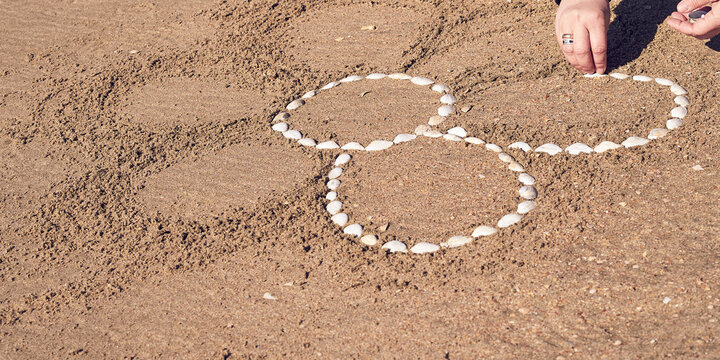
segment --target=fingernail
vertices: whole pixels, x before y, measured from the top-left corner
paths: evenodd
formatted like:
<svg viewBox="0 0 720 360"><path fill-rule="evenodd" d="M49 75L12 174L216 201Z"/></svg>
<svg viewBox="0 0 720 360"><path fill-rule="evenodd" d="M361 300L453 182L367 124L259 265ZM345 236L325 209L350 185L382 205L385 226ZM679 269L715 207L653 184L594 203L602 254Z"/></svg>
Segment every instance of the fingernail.
<svg viewBox="0 0 720 360"><path fill-rule="evenodd" d="M688 6L687 4L682 3L677 6L679 7L677 7L680 12L685 12L689 11Z"/></svg>

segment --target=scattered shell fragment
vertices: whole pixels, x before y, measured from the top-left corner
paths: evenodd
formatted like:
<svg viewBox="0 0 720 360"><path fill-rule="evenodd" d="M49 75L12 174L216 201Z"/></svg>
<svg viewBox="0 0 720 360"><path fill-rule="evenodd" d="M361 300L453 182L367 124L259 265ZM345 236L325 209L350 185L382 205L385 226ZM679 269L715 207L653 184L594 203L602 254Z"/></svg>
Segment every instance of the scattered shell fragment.
<svg viewBox="0 0 720 360"><path fill-rule="evenodd" d="M577 155L581 153L592 153L593 149L587 145L583 143L576 143L569 146L564 150L572 155Z"/></svg>
<svg viewBox="0 0 720 360"><path fill-rule="evenodd" d="M474 237L489 236L495 234L498 230L495 228L490 226L482 225L476 228L473 232L471 236Z"/></svg>
<svg viewBox="0 0 720 360"><path fill-rule="evenodd" d="M428 121L428 125L433 126L439 125L439 124L443 122L445 118L443 116L437 115L432 115Z"/></svg>
<svg viewBox="0 0 720 360"><path fill-rule="evenodd" d="M527 185L534 185L536 180L535 179L534 177L526 173L523 173L518 176L518 179L522 184Z"/></svg>
<svg viewBox="0 0 720 360"><path fill-rule="evenodd" d="M376 26L372 25L365 25L367 26L363 26L362 25L361 30L367 30L369 31L376 30Z"/></svg>
<svg viewBox="0 0 720 360"><path fill-rule="evenodd" d="M367 90L369 91L364 91L359 95L362 97L363 97L372 91Z"/></svg>
<svg viewBox="0 0 720 360"><path fill-rule="evenodd" d="M389 78L399 80L407 80L412 79L412 76L402 73L395 73L388 75Z"/></svg>
<svg viewBox="0 0 720 360"><path fill-rule="evenodd" d="M440 132L435 130L430 130L423 133L424 136L432 138L438 138L443 136L443 133Z"/></svg>
<svg viewBox="0 0 720 360"><path fill-rule="evenodd" d="M674 119L675 118L683 119L687 114L688 113L687 108L680 106L676 107L671 110L671 115Z"/></svg>
<svg viewBox="0 0 720 360"><path fill-rule="evenodd" d="M648 136L648 139L653 140L658 139L665 136L669 131L668 129L662 128L655 128L650 131L650 132Z"/></svg>
<svg viewBox="0 0 720 360"><path fill-rule="evenodd" d="M362 234L362 226L359 224L353 224L346 226L343 230L344 233L350 235L357 236L355 237L360 237Z"/></svg>
<svg viewBox="0 0 720 360"><path fill-rule="evenodd" d="M288 125L285 123L281 123L283 122L272 125L272 130L280 132L284 132L288 130Z"/></svg>
<svg viewBox="0 0 720 360"><path fill-rule="evenodd" d="M318 94L320 92L317 90L313 90L309 91L302 96L303 99L308 99Z"/></svg>
<svg viewBox="0 0 720 360"><path fill-rule="evenodd" d="M504 152L500 152L502 153L498 153L498 158L502 161L507 163L511 163L516 161L515 160L514 157Z"/></svg>
<svg viewBox="0 0 720 360"><path fill-rule="evenodd" d="M390 148L393 144L393 142L385 140L375 140L368 144L365 148L366 151L377 151L384 150Z"/></svg>
<svg viewBox="0 0 720 360"><path fill-rule="evenodd" d="M326 194L326 199L330 201L336 200L337 198L337 192L333 191L331 191Z"/></svg>
<svg viewBox="0 0 720 360"><path fill-rule="evenodd" d="M513 214L508 214L502 217L498 222L497 226L500 228L506 228L517 223L522 219L522 215L515 213L511 213Z"/></svg>
<svg viewBox="0 0 720 360"><path fill-rule="evenodd" d="M675 83L671 80L664 78L655 78L655 82L661 85L666 86L670 86L674 84Z"/></svg>
<svg viewBox="0 0 720 360"><path fill-rule="evenodd" d="M342 153L344 154L340 154L336 159L334 163L335 166L339 166L345 164L349 162L352 156L346 153Z"/></svg>
<svg viewBox="0 0 720 360"><path fill-rule="evenodd" d="M535 152L544 152L550 155L555 155L563 151L564 150L557 145L551 143L547 143L535 149Z"/></svg>
<svg viewBox="0 0 720 360"><path fill-rule="evenodd" d="M616 149L621 147L621 145L613 142L608 141L604 141L597 145L594 149L594 151L598 153L602 153L606 151Z"/></svg>
<svg viewBox="0 0 720 360"><path fill-rule="evenodd" d="M420 242L413 246L410 250L412 252L418 254L429 253L434 252L440 249L440 246L438 245L426 242Z"/></svg>
<svg viewBox="0 0 720 360"><path fill-rule="evenodd" d="M465 113L469 112L472 108L472 106L470 105L466 106L465 106L461 108L461 110L464 114Z"/></svg>
<svg viewBox="0 0 720 360"><path fill-rule="evenodd" d="M684 122L680 119L672 118L674 119L669 119L666 123L666 128L670 130L673 130L679 128L683 123Z"/></svg>
<svg viewBox="0 0 720 360"><path fill-rule="evenodd" d="M451 248L462 246L471 242L473 239L472 237L464 236L452 236L447 242L447 246Z"/></svg>
<svg viewBox="0 0 720 360"><path fill-rule="evenodd" d="M518 172L522 172L524 171L524 167L520 164L517 162L512 162L508 165L508 169L512 171Z"/></svg>
<svg viewBox="0 0 720 360"><path fill-rule="evenodd" d="M532 149L529 144L528 144L524 142L516 142L508 146L509 149L519 149L525 152L531 151Z"/></svg>
<svg viewBox="0 0 720 360"><path fill-rule="evenodd" d="M333 190L333 191L337 189L340 186L341 182L340 180L336 179L331 179L333 180L329 180L326 185L327 185L328 189Z"/></svg>
<svg viewBox="0 0 720 360"><path fill-rule="evenodd" d="M463 138L467 136L467 132L464 128L460 127L455 127L448 130L447 133L450 134Z"/></svg>
<svg viewBox="0 0 720 360"><path fill-rule="evenodd" d="M340 147L339 146L336 142L332 141L326 141L318 144L317 144L316 148L319 149L337 149Z"/></svg>
<svg viewBox="0 0 720 360"><path fill-rule="evenodd" d="M638 81L644 82L648 82L653 80L653 78L648 76L642 75L634 75L632 78L633 80Z"/></svg>
<svg viewBox="0 0 720 360"><path fill-rule="evenodd" d="M396 145L397 144L410 141L416 139L417 135L409 134L398 134L393 141Z"/></svg>
<svg viewBox="0 0 720 360"><path fill-rule="evenodd" d="M670 89L673 94L678 96L687 94L687 92L683 87L678 84L674 84L672 85L671 85Z"/></svg>
<svg viewBox="0 0 720 360"><path fill-rule="evenodd" d="M277 298L272 295L268 292L267 292L263 294L263 298L267 300L277 300Z"/></svg>
<svg viewBox="0 0 720 360"><path fill-rule="evenodd" d="M650 140L649 139L632 136L627 139L620 144L624 146L627 148L629 148L643 145L647 144Z"/></svg>
<svg viewBox="0 0 720 360"><path fill-rule="evenodd" d="M386 222L386 223L376 228L380 232L386 232L389 227L390 223L388 222Z"/></svg>
<svg viewBox="0 0 720 360"><path fill-rule="evenodd" d="M339 83L339 82L334 81L332 82L331 82L322 87L321 90L328 90L340 84Z"/></svg>
<svg viewBox="0 0 720 360"><path fill-rule="evenodd" d="M363 150L365 149L362 145L357 142L351 142L347 143L340 148L343 150Z"/></svg>
<svg viewBox="0 0 720 360"><path fill-rule="evenodd" d="M410 79L411 83L422 86L425 86L430 85L434 83L434 81L428 78L424 77L420 77L416 76L417 77L413 77Z"/></svg>
<svg viewBox="0 0 720 360"><path fill-rule="evenodd" d="M302 134L299 131L295 130L288 130L282 133L282 135L286 138L296 140L298 140L302 138Z"/></svg>
<svg viewBox="0 0 720 360"><path fill-rule="evenodd" d="M305 146L312 147L316 146L317 144L315 140L310 138L303 138L299 140L298 139L298 144Z"/></svg>
<svg viewBox="0 0 720 360"><path fill-rule="evenodd" d="M450 89L447 85L441 84L434 84L431 88L431 90L440 93L446 93L450 91Z"/></svg>
<svg viewBox="0 0 720 360"><path fill-rule="evenodd" d="M376 236L374 235L364 235L366 236L361 236L363 237L359 240L364 244L370 246L375 246L378 242L378 240Z"/></svg>
<svg viewBox="0 0 720 360"><path fill-rule="evenodd" d="M299 108L300 106L305 105L305 101L302 99L298 99L289 103L286 107L287 110L295 110Z"/></svg>
<svg viewBox="0 0 720 360"><path fill-rule="evenodd" d="M342 175L343 171L343 169L339 167L335 167L337 168L333 168L328 174L328 178L331 179L335 179Z"/></svg>
<svg viewBox="0 0 720 360"><path fill-rule="evenodd" d="M414 133L417 135L422 135L426 132L431 130L431 128L427 125L419 125L419 126L415 128Z"/></svg>
<svg viewBox="0 0 720 360"><path fill-rule="evenodd" d="M614 78L622 80L622 79L626 79L631 76L628 75L623 73L612 73L608 75Z"/></svg>
<svg viewBox="0 0 720 360"><path fill-rule="evenodd" d="M701 171L705 169L700 165L698 164L699 165L695 165L691 168L696 171Z"/></svg>
<svg viewBox="0 0 720 360"><path fill-rule="evenodd" d="M347 77L340 80L338 82L345 83L358 81L363 79L365 77L358 75L351 75Z"/></svg>
<svg viewBox="0 0 720 360"><path fill-rule="evenodd" d="M448 116L453 113L454 109L451 105L443 105L438 108L438 115L445 117Z"/></svg>
<svg viewBox="0 0 720 360"><path fill-rule="evenodd" d="M443 138L450 141L460 141L464 140L460 137L452 134L445 134L444 133Z"/></svg>
<svg viewBox="0 0 720 360"><path fill-rule="evenodd" d="M674 98L674 102L678 105L680 106L687 107L689 104L689 100L684 96L677 96Z"/></svg>
<svg viewBox="0 0 720 360"><path fill-rule="evenodd" d="M454 95L450 94L445 94L440 98L440 102L444 104L451 105L455 104L457 101L456 97Z"/></svg>
<svg viewBox="0 0 720 360"><path fill-rule="evenodd" d="M326 209L331 215L335 215L339 213L342 208L342 203L339 201L335 200L327 204Z"/></svg>
<svg viewBox="0 0 720 360"><path fill-rule="evenodd" d="M486 142L476 137L466 137L464 140L469 143L478 145L483 144Z"/></svg>
<svg viewBox="0 0 720 360"><path fill-rule="evenodd" d="M349 220L349 216L347 214L343 213L337 213L331 217L331 221L337 225L341 227L345 226Z"/></svg>
<svg viewBox="0 0 720 360"><path fill-rule="evenodd" d="M521 202L518 206L517 211L518 214L525 214L529 212L534 209L535 209L536 205L534 201L532 201L528 200L528 201Z"/></svg>
<svg viewBox="0 0 720 360"><path fill-rule="evenodd" d="M489 150L497 153L502 152L502 148L499 146L495 144L489 143L488 142L485 146L487 150Z"/></svg>
<svg viewBox="0 0 720 360"><path fill-rule="evenodd" d="M537 198L538 193L534 186L530 185L525 185L519 189L519 193L521 197L528 200L532 200L536 198Z"/></svg>
<svg viewBox="0 0 720 360"><path fill-rule="evenodd" d="M378 73L372 73L368 75L367 74L366 79L374 80L381 79L382 79L388 76L386 74Z"/></svg>
<svg viewBox="0 0 720 360"><path fill-rule="evenodd" d="M291 115L287 112L280 112L274 117L273 121L275 122L279 121L283 121L289 118L290 116Z"/></svg>
<svg viewBox="0 0 720 360"><path fill-rule="evenodd" d="M399 241L395 240L387 242L386 243L382 245L382 249L384 249L388 250L392 253L396 252L407 253L407 246L403 243Z"/></svg>

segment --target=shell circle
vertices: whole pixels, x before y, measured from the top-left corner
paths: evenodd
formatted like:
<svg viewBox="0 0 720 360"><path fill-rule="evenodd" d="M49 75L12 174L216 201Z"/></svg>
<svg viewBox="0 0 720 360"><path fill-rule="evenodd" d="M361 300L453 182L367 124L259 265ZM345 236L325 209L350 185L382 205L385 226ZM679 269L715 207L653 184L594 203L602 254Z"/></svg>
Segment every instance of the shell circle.
<svg viewBox="0 0 720 360"><path fill-rule="evenodd" d="M500 146L486 142L476 137L468 137L464 129L458 127L438 136L433 133L425 136L438 138L442 136L442 140L458 142L463 141L474 146L483 146L486 150L496 153L500 161L507 163L507 169L517 173L519 185L518 194L521 199L515 212L504 215L494 223L490 223L478 226L470 233L455 235L438 244L426 242L419 242L408 248L407 244L396 240L388 241L381 245L381 249L394 253L406 253L410 252L416 254L432 253L444 248L453 248L468 244L476 238L491 236L497 233L499 228L506 228L521 222L524 215L535 209L538 192L534 186L535 180L532 176L526 173L524 167L515 160L513 156L503 151ZM348 206L339 200L339 194L342 189L342 177L345 166L351 162L352 156L347 153L341 153L335 160L333 168L328 172L326 185L328 192L325 197L326 201L325 208L331 221L342 229L343 233L359 239L360 243L366 246L373 246L380 245L378 236L371 231L366 231L361 224L355 222L342 210Z"/></svg>
<svg viewBox="0 0 720 360"><path fill-rule="evenodd" d="M645 136L630 136L620 144L609 141L601 141L593 147L584 143L576 142L564 148L552 143L546 143L534 149L527 143L518 141L508 145L508 149L514 149L521 150L525 152L533 151L555 155L564 152L574 155L582 154L599 153L623 147L630 148L644 145L648 143L652 140L660 138L666 135L671 131L679 127L683 124L683 119L687 116L688 112L687 108L690 104L687 96L688 92L683 87L669 79L663 78L655 78L644 75L638 75L632 76L621 73L611 73L608 75L598 74L584 75L588 78L603 77L608 76L616 80L636 81L642 83L654 83L661 86L667 86L674 97L672 108L669 113L670 119L658 127L654 128Z"/></svg>
<svg viewBox="0 0 720 360"><path fill-rule="evenodd" d="M396 73L388 75L379 73L374 73L366 76L352 75L329 83L319 89L309 91L299 98L287 104L286 111L278 113L273 119L271 128L286 138L296 141L300 145L322 149L362 150L369 151L377 151L387 149L396 144L414 140L418 134L405 133L399 134L392 139L382 139L374 140L367 144L362 144L356 141L350 141L341 145L330 139L315 139L307 137L299 130L291 128L287 121L291 116L292 112L303 106L314 97L324 92L346 83L366 80L369 81L387 78L402 81L408 81L415 85L427 87L441 95L439 100L440 104L437 110L437 114L431 116L426 126L428 131L433 126L440 124L444 119L455 111L453 105L456 101L455 96L449 93L451 89L446 85L437 83L433 80L425 77L413 76L402 73ZM421 133L426 131L424 127Z"/></svg>

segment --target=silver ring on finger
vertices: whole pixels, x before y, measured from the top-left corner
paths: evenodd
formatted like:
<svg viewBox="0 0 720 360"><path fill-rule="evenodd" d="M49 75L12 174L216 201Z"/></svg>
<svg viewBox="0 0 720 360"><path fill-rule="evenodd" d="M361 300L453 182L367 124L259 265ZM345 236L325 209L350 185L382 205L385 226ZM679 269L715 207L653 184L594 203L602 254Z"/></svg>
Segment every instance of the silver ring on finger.
<svg viewBox="0 0 720 360"><path fill-rule="evenodd" d="M563 34L562 37L562 44L565 45L571 45L574 43L573 36L572 34Z"/></svg>

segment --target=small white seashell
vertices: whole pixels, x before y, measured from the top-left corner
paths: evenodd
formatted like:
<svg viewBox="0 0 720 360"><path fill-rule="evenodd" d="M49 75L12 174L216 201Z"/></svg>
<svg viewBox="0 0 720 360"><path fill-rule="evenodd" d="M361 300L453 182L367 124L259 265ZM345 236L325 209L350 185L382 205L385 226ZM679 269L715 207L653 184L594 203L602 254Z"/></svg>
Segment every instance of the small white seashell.
<svg viewBox="0 0 720 360"><path fill-rule="evenodd" d="M358 81L364 79L364 77L359 75L351 75L347 77L340 80L341 83L353 82Z"/></svg>
<svg viewBox="0 0 720 360"><path fill-rule="evenodd" d="M278 113L274 118L273 122L282 121L283 121L289 118L290 116L291 115L287 112L280 112L282 113Z"/></svg>
<svg viewBox="0 0 720 360"><path fill-rule="evenodd" d="M523 173L518 176L518 179L522 184L527 185L534 185L536 180L535 179L534 177L526 173Z"/></svg>
<svg viewBox="0 0 720 360"><path fill-rule="evenodd" d="M592 153L593 149L587 145L583 143L576 143L569 146L564 150L572 155L577 155L581 153Z"/></svg>
<svg viewBox="0 0 720 360"><path fill-rule="evenodd" d="M384 249L388 250L392 253L396 252L407 253L407 246L403 243L399 241L395 240L387 242L386 243L382 245L382 249Z"/></svg>
<svg viewBox="0 0 720 360"><path fill-rule="evenodd" d="M288 130L288 125L285 123L281 123L283 122L272 125L272 130L280 132L284 132Z"/></svg>
<svg viewBox="0 0 720 360"><path fill-rule="evenodd" d="M410 141L415 139L418 136L411 134L398 134L393 141L396 145L397 144Z"/></svg>
<svg viewBox="0 0 720 360"><path fill-rule="evenodd" d="M340 180L336 179L332 179L328 181L326 185L327 185L328 189L335 191L340 185L341 184Z"/></svg>
<svg viewBox="0 0 720 360"><path fill-rule="evenodd" d="M682 119L686 116L688 112L686 108L681 106L680 106L673 108L671 111L671 115L673 118L677 118Z"/></svg>
<svg viewBox="0 0 720 360"><path fill-rule="evenodd" d="M368 75L367 74L366 78L372 80L382 79L388 76L386 74L378 73L373 73Z"/></svg>
<svg viewBox="0 0 720 360"><path fill-rule="evenodd" d="M476 238L482 236L488 236L497 233L498 230L496 228L484 225L480 226L478 226L473 232L471 236Z"/></svg>
<svg viewBox="0 0 720 360"><path fill-rule="evenodd" d="M452 134L445 134L444 133L443 138L450 141L460 141L464 140L460 137Z"/></svg>
<svg viewBox="0 0 720 360"><path fill-rule="evenodd" d="M655 78L656 83L657 83L664 86L670 86L674 84L674 82L668 79L664 78Z"/></svg>
<svg viewBox="0 0 720 360"><path fill-rule="evenodd" d="M305 101L301 99L297 99L288 104L286 107L287 110L295 110L299 108L301 106L305 104Z"/></svg>
<svg viewBox="0 0 720 360"><path fill-rule="evenodd" d="M524 171L524 167L520 164L517 162L513 162L508 165L508 169L512 171L518 172L522 172Z"/></svg>
<svg viewBox="0 0 720 360"><path fill-rule="evenodd" d="M530 185L525 185L519 189L519 193L521 197L528 200L532 200L536 198L538 194L538 193L534 186Z"/></svg>
<svg viewBox="0 0 720 360"><path fill-rule="evenodd" d="M269 293L267 292L263 294L263 298L267 300L276 300L278 299Z"/></svg>
<svg viewBox="0 0 720 360"><path fill-rule="evenodd" d="M594 149L594 151L598 153L602 153L606 151L616 149L621 147L621 145L613 142L608 141L604 141L597 145Z"/></svg>
<svg viewBox="0 0 720 360"><path fill-rule="evenodd" d="M339 166L347 163L350 161L351 157L349 154L345 153L338 155L334 163L335 166Z"/></svg>
<svg viewBox="0 0 720 360"><path fill-rule="evenodd" d="M508 163L510 163L515 162L515 158L510 155L504 152L502 152L498 154L498 158L502 161Z"/></svg>
<svg viewBox="0 0 720 360"><path fill-rule="evenodd" d="M374 246L377 244L378 240L376 236L374 235L365 235L359 240L364 244L370 246Z"/></svg>
<svg viewBox="0 0 720 360"><path fill-rule="evenodd" d="M422 86L425 86L430 85L434 83L434 81L428 78L424 77L416 77L418 76L411 78L410 81L414 84Z"/></svg>
<svg viewBox="0 0 720 360"><path fill-rule="evenodd" d="M303 138L299 140L298 141L299 144L304 146L313 147L317 144L315 140L310 138Z"/></svg>
<svg viewBox="0 0 720 360"><path fill-rule="evenodd" d="M633 80L638 81L644 82L648 82L653 80L653 78L648 76L642 75L634 75L632 78Z"/></svg>
<svg viewBox="0 0 720 360"><path fill-rule="evenodd" d="M445 117L448 116L453 113L454 109L451 105L443 105L438 108L438 115Z"/></svg>
<svg viewBox="0 0 720 360"><path fill-rule="evenodd" d="M299 131L295 130L288 130L282 133L282 135L286 138L296 140L298 140L302 138L302 134Z"/></svg>
<svg viewBox="0 0 720 360"><path fill-rule="evenodd" d="M486 143L483 140L475 137L466 137L464 140L469 143L478 145Z"/></svg>
<svg viewBox="0 0 720 360"><path fill-rule="evenodd" d="M624 146L627 148L644 145L648 143L650 140L643 138L632 136L627 139L620 144Z"/></svg>
<svg viewBox="0 0 720 360"><path fill-rule="evenodd" d="M335 167L337 168L333 168L328 174L328 178L331 179L335 179L342 175L343 171L343 169L339 167Z"/></svg>
<svg viewBox="0 0 720 360"><path fill-rule="evenodd" d="M431 128L427 125L419 125L414 131L415 135L422 135L426 132L431 130Z"/></svg>
<svg viewBox="0 0 720 360"><path fill-rule="evenodd" d="M331 215L335 215L339 213L342 208L342 202L335 200L327 204L326 209Z"/></svg>
<svg viewBox="0 0 720 360"><path fill-rule="evenodd" d="M335 82L331 82L322 87L321 90L328 90L340 84L341 83L337 82L333 81Z"/></svg>
<svg viewBox="0 0 720 360"><path fill-rule="evenodd" d="M364 147L360 144L356 142L351 142L342 146L341 149L346 150L364 150Z"/></svg>
<svg viewBox="0 0 720 360"><path fill-rule="evenodd" d="M429 253L434 252L440 249L440 246L438 245L426 242L420 242L413 246L410 250L412 252L418 254Z"/></svg>
<svg viewBox="0 0 720 360"><path fill-rule="evenodd" d="M524 142L516 142L508 146L509 149L519 149L525 152L531 151L532 149L529 144L528 144Z"/></svg>
<svg viewBox="0 0 720 360"><path fill-rule="evenodd" d="M345 234L352 235L359 237L362 235L362 226L359 224L351 224L344 228L343 231Z"/></svg>
<svg viewBox="0 0 720 360"><path fill-rule="evenodd" d="M511 213L513 214L508 214L502 217L498 222L497 226L500 228L506 228L517 223L522 219L522 215L515 213Z"/></svg>
<svg viewBox="0 0 720 360"><path fill-rule="evenodd" d="M427 137L434 138L442 137L444 135L440 132L435 130L429 130L422 134Z"/></svg>
<svg viewBox="0 0 720 360"><path fill-rule="evenodd" d="M434 84L431 89L436 92L441 93L445 93L450 92L450 88L446 85L442 84Z"/></svg>
<svg viewBox="0 0 720 360"><path fill-rule="evenodd" d="M337 199L337 193L335 191L331 191L327 193L326 198L327 200L332 201Z"/></svg>
<svg viewBox="0 0 720 360"><path fill-rule="evenodd" d="M434 115L430 117L428 121L428 125L433 126L439 125L441 123L446 119L442 116L438 115Z"/></svg>
<svg viewBox="0 0 720 360"><path fill-rule="evenodd" d="M692 169L696 171L701 171L705 169L699 164L692 166Z"/></svg>
<svg viewBox="0 0 720 360"><path fill-rule="evenodd" d="M529 201L524 201L519 204L518 206L517 213L520 214L525 214L529 212L534 209L535 209L536 205L534 201L527 200Z"/></svg>
<svg viewBox="0 0 720 360"><path fill-rule="evenodd" d="M454 95L450 94L445 94L440 98L440 102L444 104L451 105L455 104L457 101L456 97Z"/></svg>
<svg viewBox="0 0 720 360"><path fill-rule="evenodd" d="M653 140L658 139L665 136L669 131L668 129L662 128L655 128L650 131L650 132L648 136L648 139Z"/></svg>
<svg viewBox="0 0 720 360"><path fill-rule="evenodd" d="M485 146L487 150L489 150L497 153L502 152L502 148L499 146L495 144L489 143L488 142Z"/></svg>
<svg viewBox="0 0 720 360"><path fill-rule="evenodd" d="M452 236L447 242L447 247L448 247L452 248L461 246L470 243L473 239L472 237L464 236Z"/></svg>
<svg viewBox="0 0 720 360"><path fill-rule="evenodd" d="M384 150L390 148L393 144L393 142L384 140L375 140L365 147L366 152L367 151L377 151Z"/></svg>
<svg viewBox="0 0 720 360"><path fill-rule="evenodd" d="M345 226L349 220L349 218L347 214L343 213L337 213L331 217L331 221L337 225L341 227Z"/></svg>
<svg viewBox="0 0 720 360"><path fill-rule="evenodd" d="M412 76L402 73L396 73L388 75L389 78L399 80L407 80L412 79Z"/></svg>
<svg viewBox="0 0 720 360"><path fill-rule="evenodd" d="M674 98L674 102L678 105L685 107L687 107L689 104L689 100L684 96L677 96Z"/></svg>
<svg viewBox="0 0 720 360"><path fill-rule="evenodd" d="M467 132L464 128L460 127L455 127L448 130L447 133L450 134L463 138L467 136Z"/></svg>
<svg viewBox="0 0 720 360"><path fill-rule="evenodd" d="M557 154L563 151L563 149L556 145L551 143L547 143L535 149L535 152L544 152L552 156Z"/></svg>
<svg viewBox="0 0 720 360"><path fill-rule="evenodd" d="M622 73L612 73L608 75L610 76L617 79L626 79L630 76L629 75Z"/></svg>
<svg viewBox="0 0 720 360"><path fill-rule="evenodd" d="M671 85L670 89L673 94L678 96L682 95L686 95L688 93L683 87L678 84L675 84Z"/></svg>
<svg viewBox="0 0 720 360"><path fill-rule="evenodd" d="M309 91L302 96L303 99L308 99L318 94L319 92L316 90L313 90Z"/></svg>
<svg viewBox="0 0 720 360"><path fill-rule="evenodd" d="M316 148L319 149L337 149L340 147L339 146L336 142L332 141L327 141L317 144Z"/></svg>
<svg viewBox="0 0 720 360"><path fill-rule="evenodd" d="M672 130L676 129L682 125L683 123L684 122L680 119L669 119L666 123L666 125L667 129Z"/></svg>

